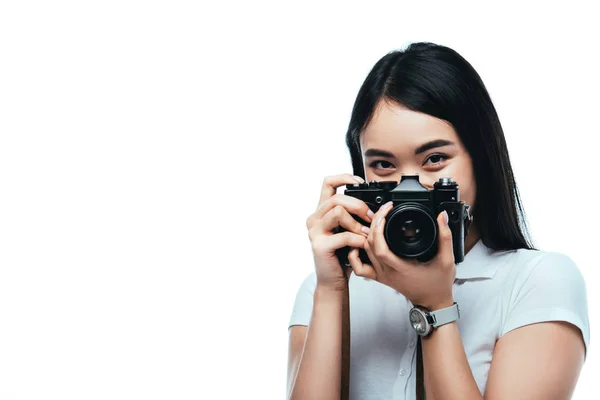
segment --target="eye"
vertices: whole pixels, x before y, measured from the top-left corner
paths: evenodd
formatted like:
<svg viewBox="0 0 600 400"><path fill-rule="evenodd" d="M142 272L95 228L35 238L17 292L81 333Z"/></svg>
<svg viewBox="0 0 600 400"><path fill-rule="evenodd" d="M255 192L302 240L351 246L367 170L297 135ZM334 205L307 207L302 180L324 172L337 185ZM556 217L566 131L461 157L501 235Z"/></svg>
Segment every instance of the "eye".
<svg viewBox="0 0 600 400"><path fill-rule="evenodd" d="M425 161L423 165L436 166L440 165L449 158L448 156L441 154L432 154L432 155L428 157Z"/></svg>
<svg viewBox="0 0 600 400"><path fill-rule="evenodd" d="M379 161L375 161L370 164L370 167L374 168L383 169L390 169L395 167L389 162L384 160L377 160Z"/></svg>

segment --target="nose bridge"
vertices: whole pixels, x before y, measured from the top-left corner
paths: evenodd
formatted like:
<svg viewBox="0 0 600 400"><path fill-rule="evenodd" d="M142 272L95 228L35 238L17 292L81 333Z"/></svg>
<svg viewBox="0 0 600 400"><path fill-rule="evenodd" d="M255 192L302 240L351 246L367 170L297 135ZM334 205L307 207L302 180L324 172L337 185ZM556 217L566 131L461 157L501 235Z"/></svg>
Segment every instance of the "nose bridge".
<svg viewBox="0 0 600 400"><path fill-rule="evenodd" d="M420 180L424 175L424 172L420 163L416 160L412 158L406 158L398 161L397 165L396 163L397 171L399 174L399 179L403 175L419 175Z"/></svg>

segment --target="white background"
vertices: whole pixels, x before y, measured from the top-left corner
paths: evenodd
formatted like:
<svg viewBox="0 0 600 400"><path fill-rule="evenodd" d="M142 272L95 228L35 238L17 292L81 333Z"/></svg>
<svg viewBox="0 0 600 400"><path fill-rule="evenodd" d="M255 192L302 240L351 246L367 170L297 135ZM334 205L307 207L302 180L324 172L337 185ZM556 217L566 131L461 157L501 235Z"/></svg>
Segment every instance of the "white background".
<svg viewBox="0 0 600 400"><path fill-rule="evenodd" d="M566 253L578 264L587 281L592 342L574 399L593 399L600 361L594 339L600 304L598 272L598 92L598 24L590 2L569 1L567 6L462 3L398 2L327 3L323 2L231 2L208 6L194 1L113 1L7 1L0 3L0 399L275 399L284 398L287 355L287 324L298 285L313 269L304 220L315 208L323 176L351 171L344 137L355 96L370 67L386 52L423 39L453 47L473 64L483 79L499 112L535 242L539 248Z"/></svg>

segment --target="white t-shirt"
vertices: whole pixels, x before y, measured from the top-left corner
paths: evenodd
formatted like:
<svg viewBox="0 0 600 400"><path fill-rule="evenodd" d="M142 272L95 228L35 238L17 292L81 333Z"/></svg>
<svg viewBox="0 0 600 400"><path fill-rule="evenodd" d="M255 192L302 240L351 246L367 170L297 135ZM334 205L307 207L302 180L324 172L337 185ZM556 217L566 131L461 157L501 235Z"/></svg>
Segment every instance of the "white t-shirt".
<svg viewBox="0 0 600 400"><path fill-rule="evenodd" d="M507 332L526 325L546 321L566 321L580 328L587 350L590 336L585 282L577 266L566 256L557 253L522 249L515 251L494 252L479 241L467 254L463 262L457 266L457 274L453 289L454 299L460 307L460 318L457 322L470 367L479 388L483 396L496 341ZM349 282L351 334L350 400L394 399L415 400L417 334L410 325L408 315L412 305L402 294L382 284L352 275ZM303 282L297 294L289 326L310 324L316 276L313 272Z"/></svg>

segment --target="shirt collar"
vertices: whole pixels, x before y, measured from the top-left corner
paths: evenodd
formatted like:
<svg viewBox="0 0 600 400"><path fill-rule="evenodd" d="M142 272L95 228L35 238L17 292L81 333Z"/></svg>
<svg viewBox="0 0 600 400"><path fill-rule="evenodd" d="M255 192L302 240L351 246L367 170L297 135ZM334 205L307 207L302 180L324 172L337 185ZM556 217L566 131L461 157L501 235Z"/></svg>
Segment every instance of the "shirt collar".
<svg viewBox="0 0 600 400"><path fill-rule="evenodd" d="M484 245L481 238L465 256L463 262L457 265L456 279L492 279L495 275L499 266L501 265L501 256L507 253L505 252L496 252Z"/></svg>

